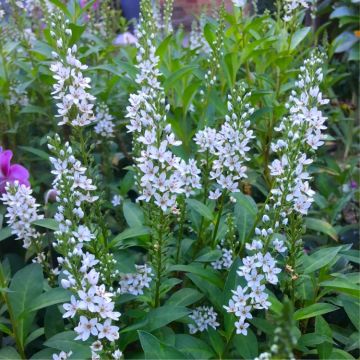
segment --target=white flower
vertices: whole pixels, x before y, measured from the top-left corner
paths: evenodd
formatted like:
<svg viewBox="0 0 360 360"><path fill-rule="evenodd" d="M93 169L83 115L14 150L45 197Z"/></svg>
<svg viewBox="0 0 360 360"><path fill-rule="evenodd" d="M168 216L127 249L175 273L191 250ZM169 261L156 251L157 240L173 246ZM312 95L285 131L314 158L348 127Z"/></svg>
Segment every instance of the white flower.
<svg viewBox="0 0 360 360"><path fill-rule="evenodd" d="M98 332L99 330L98 337L99 339L106 338L110 341L113 341L118 339L119 337L119 332L118 334L119 329L117 326L113 326L111 325L111 321L112 320L108 319L103 323L105 324L97 323Z"/></svg>
<svg viewBox="0 0 360 360"><path fill-rule="evenodd" d="M67 352L63 351L62 351L58 354L54 354L52 355L53 359L54 360L66 360L70 358L72 354L72 351Z"/></svg>
<svg viewBox="0 0 360 360"><path fill-rule="evenodd" d="M95 235L91 233L90 229L87 226L81 225L80 224L77 230L78 231L73 231L73 235L76 237L79 242L88 242L95 238Z"/></svg>
<svg viewBox="0 0 360 360"><path fill-rule="evenodd" d="M247 328L249 327L249 324L247 323L245 323L240 320L235 322L236 332L236 334L241 334L246 336L248 331L247 332Z"/></svg>
<svg viewBox="0 0 360 360"><path fill-rule="evenodd" d="M112 353L112 356L114 360L120 360L123 355L123 353L118 349L116 350Z"/></svg>
<svg viewBox="0 0 360 360"><path fill-rule="evenodd" d="M111 201L112 205L115 207L120 205L122 201L122 197L119 195L114 195Z"/></svg>
<svg viewBox="0 0 360 360"><path fill-rule="evenodd" d="M72 302L63 304L63 308L67 311L63 314L63 318L67 318L69 317L73 318L75 315L78 309L78 303L74 296L72 294L71 299L71 301Z"/></svg>
<svg viewBox="0 0 360 360"><path fill-rule="evenodd" d="M80 316L80 321L77 327L74 328L75 332L79 335L75 338L75 340L79 340L86 341L90 336L91 335L95 336L98 335L98 329L97 327L98 323L96 318L88 319L84 316Z"/></svg>
<svg viewBox="0 0 360 360"><path fill-rule="evenodd" d="M189 314L189 317L193 320L195 324L188 324L191 335L199 331L202 332L208 329L208 327L213 327L211 328L216 329L220 324L216 321L217 317L217 313L214 311L213 307L201 306L193 310L190 316Z"/></svg>

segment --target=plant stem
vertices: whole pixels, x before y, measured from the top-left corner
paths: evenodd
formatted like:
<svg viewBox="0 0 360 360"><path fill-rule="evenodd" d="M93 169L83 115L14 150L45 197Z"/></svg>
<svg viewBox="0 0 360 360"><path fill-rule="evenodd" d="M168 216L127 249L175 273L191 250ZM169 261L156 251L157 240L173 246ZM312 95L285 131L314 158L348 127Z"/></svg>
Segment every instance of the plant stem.
<svg viewBox="0 0 360 360"><path fill-rule="evenodd" d="M223 210L224 205L224 201L226 194L225 190L224 192L221 196L219 209L218 212L215 226L213 234L212 243L212 248L214 249L216 246L216 239L219 226L221 217Z"/></svg>
<svg viewBox="0 0 360 360"><path fill-rule="evenodd" d="M162 269L163 263L162 265L163 239L163 233L164 215L162 211L160 209L160 215L159 222L157 225L157 232L156 237L157 241L156 246L156 275L155 296L155 302L154 306L159 308L160 304L160 289L162 273Z"/></svg>

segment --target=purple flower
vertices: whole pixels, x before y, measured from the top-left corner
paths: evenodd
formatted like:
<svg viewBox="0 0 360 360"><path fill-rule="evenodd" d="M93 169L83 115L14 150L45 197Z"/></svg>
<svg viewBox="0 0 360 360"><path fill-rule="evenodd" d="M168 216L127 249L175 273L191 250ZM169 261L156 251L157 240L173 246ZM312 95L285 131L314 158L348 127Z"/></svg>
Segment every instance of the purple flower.
<svg viewBox="0 0 360 360"><path fill-rule="evenodd" d="M0 146L0 194L5 193L5 187L7 182L13 183L17 180L19 184L23 184L30 187L29 178L29 174L28 170L19 164L15 164L11 165L11 161L13 154L11 150L4 150L4 152Z"/></svg>

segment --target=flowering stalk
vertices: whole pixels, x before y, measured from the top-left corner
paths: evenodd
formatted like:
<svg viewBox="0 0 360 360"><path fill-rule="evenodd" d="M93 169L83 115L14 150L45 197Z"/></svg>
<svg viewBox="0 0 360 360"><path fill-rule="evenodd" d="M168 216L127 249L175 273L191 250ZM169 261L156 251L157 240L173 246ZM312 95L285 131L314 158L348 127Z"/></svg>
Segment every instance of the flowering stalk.
<svg viewBox="0 0 360 360"><path fill-rule="evenodd" d="M238 287L226 308L228 312L234 312L240 319L235 324L238 333L246 334L248 325L245 320L252 317L250 312L252 308L267 309L270 304L267 300L268 296L265 292L265 283L278 284L277 274L281 271L276 265L276 261L271 254L270 243L274 246L275 252L284 253L287 249L283 240L279 240L279 233L284 232L288 235L287 242L290 246L291 253L289 255L293 267L296 252L299 247L298 241L301 234L302 215L306 215L313 201L314 192L309 185L310 176L305 168L314 161L308 155L313 153L324 143L322 131L326 129L325 120L317 106L325 104L329 101L324 99L318 87L323 78L321 65L323 60L313 52L310 58L304 61L296 86L296 90L293 90L286 106L289 110L289 115L283 118L280 124L275 130L287 135L272 144L272 151L277 154L278 158L274 160L268 168L275 181L262 213L261 223L256 225L255 232L256 237L251 244L246 244L246 249L255 253L242 259L243 264L239 269L238 274L246 279L248 285L245 289ZM294 288L292 282L292 293Z"/></svg>
<svg viewBox="0 0 360 360"><path fill-rule="evenodd" d="M200 171L197 167L195 161L191 160L187 163L172 153L171 148L181 144L175 137L170 125L167 121L166 113L171 105L165 105L165 94L158 79L160 75L158 68L159 59L156 55L154 24L151 15L151 5L149 1L142 1L141 6L141 20L138 32L138 50L137 59L139 72L135 80L140 88L137 93L131 94L129 100L130 104L127 108L127 113L126 117L130 119L130 124L126 127L133 135L133 140L136 165L136 179L140 195L137 200L142 202L147 218L147 222L153 230L152 236L153 240L152 259L156 279L155 292L155 306L159 306L160 286L161 279L165 268L166 251L169 228L171 221L171 214L178 214L177 197L187 197L194 193L194 189L200 188Z"/></svg>
<svg viewBox="0 0 360 360"><path fill-rule="evenodd" d="M207 195L210 200L216 200L220 198L220 202L214 231L212 237L212 247L216 247L216 238L225 199L229 193L241 191L239 181L247 177L246 172L247 169L244 163L249 160L246 153L250 150L249 143L253 137L253 131L249 130L250 122L249 117L253 114L254 110L250 104L249 99L251 92L246 91L244 84L241 84L229 94L227 103L228 113L225 117L225 121L221 126L219 130L213 128L207 127L197 132L195 136L195 142L199 147L198 152L207 154L203 162L210 167L209 175L209 179L216 182ZM207 186L204 185L204 189L208 190Z"/></svg>
<svg viewBox="0 0 360 360"><path fill-rule="evenodd" d="M164 7L164 31L166 37L172 33L173 33L172 19L173 9L174 0L165 0Z"/></svg>

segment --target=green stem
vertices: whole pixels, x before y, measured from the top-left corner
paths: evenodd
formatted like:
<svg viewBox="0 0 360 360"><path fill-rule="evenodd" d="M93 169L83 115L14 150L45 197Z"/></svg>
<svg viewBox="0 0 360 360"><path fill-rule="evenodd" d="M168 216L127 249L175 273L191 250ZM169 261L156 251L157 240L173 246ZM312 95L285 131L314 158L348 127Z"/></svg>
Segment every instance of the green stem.
<svg viewBox="0 0 360 360"><path fill-rule="evenodd" d="M162 265L163 237L163 231L164 215L162 211L160 209L160 217L158 226L157 230L156 257L156 275L155 296L155 307L159 307L160 305L160 289L162 273L162 269L163 263Z"/></svg>
<svg viewBox="0 0 360 360"><path fill-rule="evenodd" d="M221 217L223 211L224 205L224 200L226 195L226 191L225 190L221 196L219 208L218 212L215 226L213 234L212 243L212 248L214 249L216 246L216 239L219 226Z"/></svg>

